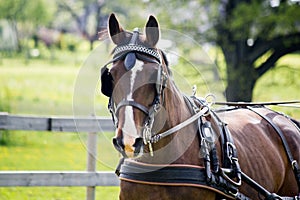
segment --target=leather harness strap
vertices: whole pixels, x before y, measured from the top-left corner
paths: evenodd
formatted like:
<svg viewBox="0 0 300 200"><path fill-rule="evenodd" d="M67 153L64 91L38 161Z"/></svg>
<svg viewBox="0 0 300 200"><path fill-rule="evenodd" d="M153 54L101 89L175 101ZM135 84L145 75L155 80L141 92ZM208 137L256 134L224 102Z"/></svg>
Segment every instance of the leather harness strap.
<svg viewBox="0 0 300 200"><path fill-rule="evenodd" d="M179 164L161 165L147 164L129 160L125 160L123 165L121 166L120 175L120 179L126 181L144 184L151 185L179 186L188 186L204 188L210 190L212 190L225 197L232 199L237 199L230 194L234 193L244 197L243 200L250 200L238 192L238 189L233 186L229 187L224 180L220 179L218 184L215 183L207 184L206 169L202 167L191 165L177 165Z"/></svg>
<svg viewBox="0 0 300 200"><path fill-rule="evenodd" d="M300 194L300 170L299 166L297 162L293 157L290 149L286 139L283 133L279 127L268 117L267 116L262 114L257 110L253 108L248 106L247 108L255 113L268 122L274 129L280 138L282 142L284 149L287 155L289 161L291 165L297 182L298 187L298 191Z"/></svg>

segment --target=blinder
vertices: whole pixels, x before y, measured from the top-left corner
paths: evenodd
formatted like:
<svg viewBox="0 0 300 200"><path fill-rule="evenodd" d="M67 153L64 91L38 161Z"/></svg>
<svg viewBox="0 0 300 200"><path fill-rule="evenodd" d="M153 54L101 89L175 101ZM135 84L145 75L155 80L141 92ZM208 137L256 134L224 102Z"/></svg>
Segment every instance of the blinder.
<svg viewBox="0 0 300 200"><path fill-rule="evenodd" d="M105 65L101 70L101 91L105 96L110 97L112 96L113 88L113 79L111 73L110 73L108 68Z"/></svg>
<svg viewBox="0 0 300 200"><path fill-rule="evenodd" d="M124 61L124 65L126 70L128 71L132 69L135 65L136 61L136 54L132 52L131 52L127 54Z"/></svg>

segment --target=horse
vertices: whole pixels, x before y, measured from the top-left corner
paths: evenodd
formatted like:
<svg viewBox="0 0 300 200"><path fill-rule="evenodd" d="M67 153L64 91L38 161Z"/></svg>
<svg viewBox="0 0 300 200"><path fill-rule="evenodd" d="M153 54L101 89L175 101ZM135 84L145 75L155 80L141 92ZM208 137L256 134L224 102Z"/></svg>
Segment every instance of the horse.
<svg viewBox="0 0 300 200"><path fill-rule="evenodd" d="M113 144L123 157L116 171L120 178L120 191L119 198L123 200L158 199L205 199L209 200L218 199L299 199L299 192L300 130L293 119L270 109L263 105L239 104L213 110L210 102L205 99L183 94L178 88L172 78L172 73L165 54L162 50L156 47L160 37L159 24L156 18L150 14L145 26L145 34L141 34L139 29L135 28L132 32L124 30L120 24L115 14L111 14L108 21L109 37L116 46L112 52L113 57L101 70L101 90L103 94L109 97L109 107L116 129Z"/></svg>

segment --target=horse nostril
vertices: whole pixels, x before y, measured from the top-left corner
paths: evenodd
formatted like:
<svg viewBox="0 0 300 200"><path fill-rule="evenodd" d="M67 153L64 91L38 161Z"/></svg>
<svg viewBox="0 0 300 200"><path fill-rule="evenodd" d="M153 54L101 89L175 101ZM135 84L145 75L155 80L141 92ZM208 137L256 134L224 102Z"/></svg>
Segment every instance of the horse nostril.
<svg viewBox="0 0 300 200"><path fill-rule="evenodd" d="M117 146L121 148L124 148L124 145L122 141L122 138L113 138L113 143L116 147Z"/></svg>
<svg viewBox="0 0 300 200"><path fill-rule="evenodd" d="M135 140L135 144L134 142L133 147L135 147L134 153L137 154L139 154L143 145L143 138L136 138Z"/></svg>
<svg viewBox="0 0 300 200"><path fill-rule="evenodd" d="M116 150L122 154L124 158L125 156L126 158L126 154L124 150L125 147L123 143L122 138L118 138L117 136L117 138L113 138L113 144Z"/></svg>

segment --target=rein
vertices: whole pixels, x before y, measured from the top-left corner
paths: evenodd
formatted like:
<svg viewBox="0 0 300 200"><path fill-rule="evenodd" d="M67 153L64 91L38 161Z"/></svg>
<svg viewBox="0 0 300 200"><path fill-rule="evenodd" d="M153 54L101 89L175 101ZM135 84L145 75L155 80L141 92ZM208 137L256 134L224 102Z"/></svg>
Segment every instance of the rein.
<svg viewBox="0 0 300 200"><path fill-rule="evenodd" d="M294 101L290 101L274 102L215 102L216 105L220 105L233 106L243 107L252 106L266 106L270 105L287 106L292 106L288 104L295 104L300 103L299 99ZM296 107L298 105L292 105Z"/></svg>
<svg viewBox="0 0 300 200"><path fill-rule="evenodd" d="M202 109L191 117L179 124L173 127L166 131L152 136L150 140L151 143L155 143L164 138L180 130L186 126L192 123L200 118L200 117L205 115L209 113L210 110L208 106L204 106Z"/></svg>

